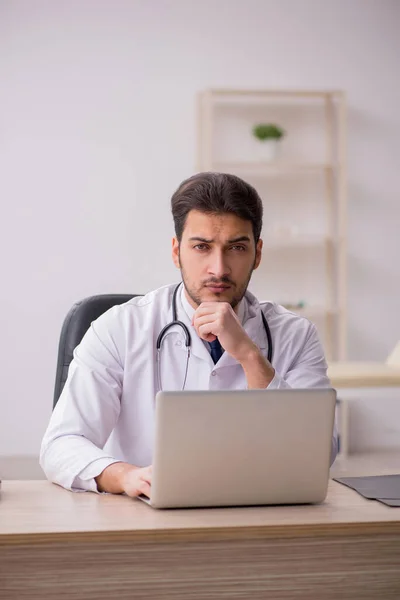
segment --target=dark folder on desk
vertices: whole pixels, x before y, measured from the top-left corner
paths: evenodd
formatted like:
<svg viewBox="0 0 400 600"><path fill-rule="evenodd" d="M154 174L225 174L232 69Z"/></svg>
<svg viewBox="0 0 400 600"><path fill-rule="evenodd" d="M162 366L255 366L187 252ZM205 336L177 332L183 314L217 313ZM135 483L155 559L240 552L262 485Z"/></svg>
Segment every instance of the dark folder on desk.
<svg viewBox="0 0 400 600"><path fill-rule="evenodd" d="M396 506L400 507L400 475L382 475L378 476L352 477L333 478L334 480L347 486L353 489L366 498L369 499L377 500L389 506L396 507Z"/></svg>
<svg viewBox="0 0 400 600"><path fill-rule="evenodd" d="M378 501L388 506L393 507L400 507L400 499L387 499L377 498Z"/></svg>

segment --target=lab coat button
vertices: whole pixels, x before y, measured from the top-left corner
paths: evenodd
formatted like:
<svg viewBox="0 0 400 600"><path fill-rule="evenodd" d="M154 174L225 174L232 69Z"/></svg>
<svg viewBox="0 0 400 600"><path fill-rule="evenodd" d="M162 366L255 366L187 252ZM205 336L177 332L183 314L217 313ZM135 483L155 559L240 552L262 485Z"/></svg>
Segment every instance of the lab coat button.
<svg viewBox="0 0 400 600"><path fill-rule="evenodd" d="M215 370L213 371L212 371L211 375L213 376L217 376L215 375L217 374Z"/></svg>
<svg viewBox="0 0 400 600"><path fill-rule="evenodd" d="M182 342L181 341L177 341L176 343L177 344L175 345L180 347L182 344Z"/></svg>

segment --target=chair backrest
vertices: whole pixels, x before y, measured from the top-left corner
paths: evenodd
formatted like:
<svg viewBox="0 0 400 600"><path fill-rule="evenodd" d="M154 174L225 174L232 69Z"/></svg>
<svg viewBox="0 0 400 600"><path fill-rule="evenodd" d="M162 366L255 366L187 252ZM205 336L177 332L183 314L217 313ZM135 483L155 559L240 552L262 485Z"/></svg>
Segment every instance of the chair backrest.
<svg viewBox="0 0 400 600"><path fill-rule="evenodd" d="M53 409L56 405L67 379L69 366L72 360L74 350L81 341L84 335L89 328L92 322L112 307L126 302L139 294L105 294L99 295L91 296L75 303L69 311L64 320L60 336L58 354L53 403Z"/></svg>

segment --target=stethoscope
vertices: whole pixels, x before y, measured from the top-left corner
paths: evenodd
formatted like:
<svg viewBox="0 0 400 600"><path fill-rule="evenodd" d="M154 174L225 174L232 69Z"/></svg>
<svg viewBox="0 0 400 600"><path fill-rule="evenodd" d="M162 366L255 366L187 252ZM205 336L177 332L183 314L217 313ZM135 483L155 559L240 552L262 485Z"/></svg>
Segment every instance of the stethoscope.
<svg viewBox="0 0 400 600"><path fill-rule="evenodd" d="M163 327L157 338L156 344L157 354L158 376L159 387L162 391L160 366L161 356L161 349L162 343L165 338L168 331L174 326L178 326L183 330L185 337L185 345L187 352L186 365L182 391L185 389L191 348L191 335L186 324L179 320L177 316L177 296L178 290L182 284L180 282L174 289L172 301L172 321ZM272 341L271 332L266 317L261 310L262 319L268 342L268 349L267 358L270 363L272 363L273 348Z"/></svg>

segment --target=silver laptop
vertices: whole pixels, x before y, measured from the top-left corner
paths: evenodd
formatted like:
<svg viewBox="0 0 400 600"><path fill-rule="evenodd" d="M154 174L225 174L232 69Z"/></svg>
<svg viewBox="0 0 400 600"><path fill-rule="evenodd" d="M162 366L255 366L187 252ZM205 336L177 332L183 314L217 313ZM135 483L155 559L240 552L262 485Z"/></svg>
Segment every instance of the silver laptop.
<svg viewBox="0 0 400 600"><path fill-rule="evenodd" d="M325 500L329 476L331 445L334 422L336 392L332 389L315 389L311 390L294 390L159 392L156 398L156 421L151 498L139 497L156 508L199 507L319 503Z"/></svg>

